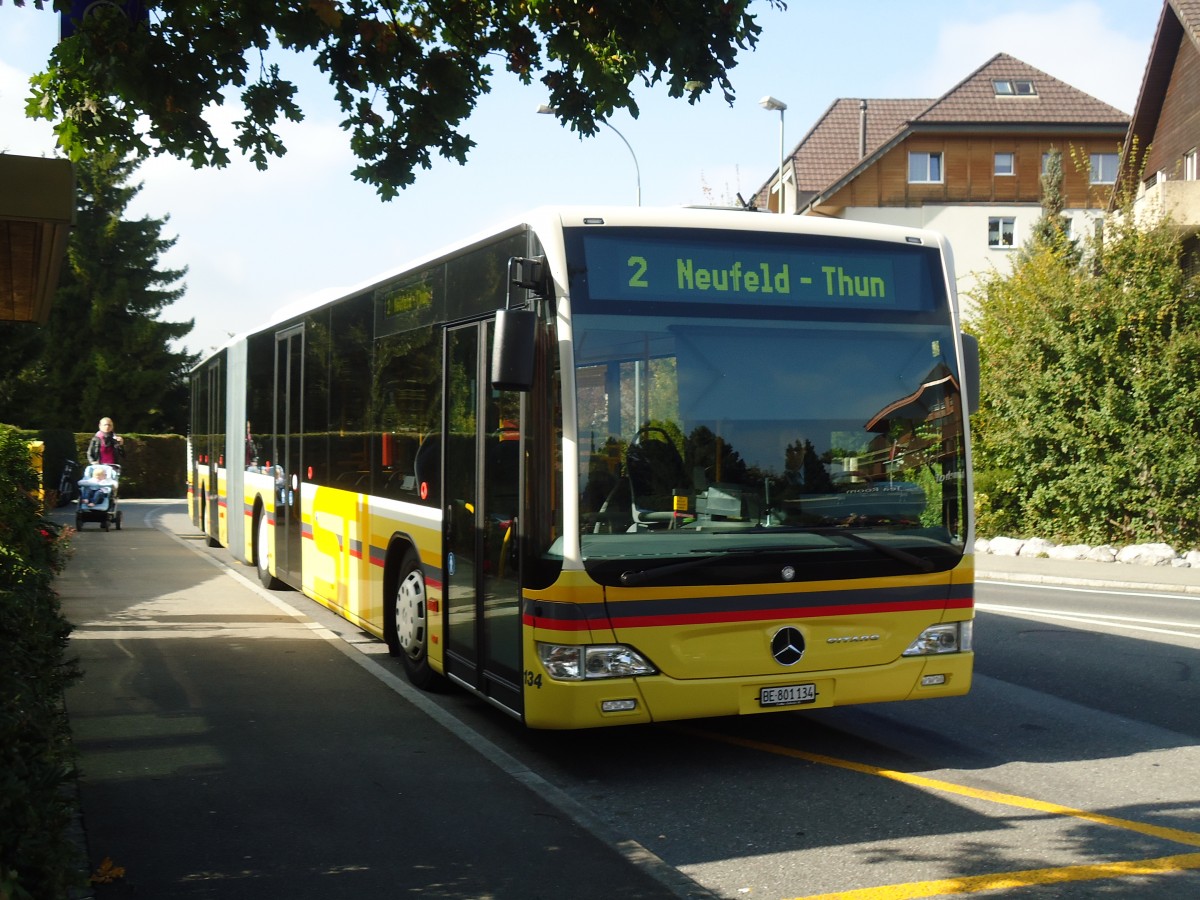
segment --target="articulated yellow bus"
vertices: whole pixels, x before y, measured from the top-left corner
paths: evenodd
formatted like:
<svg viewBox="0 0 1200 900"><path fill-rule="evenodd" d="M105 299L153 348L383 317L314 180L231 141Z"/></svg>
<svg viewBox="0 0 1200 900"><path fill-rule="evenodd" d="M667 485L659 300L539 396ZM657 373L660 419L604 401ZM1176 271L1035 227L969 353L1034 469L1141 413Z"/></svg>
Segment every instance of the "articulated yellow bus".
<svg viewBox="0 0 1200 900"><path fill-rule="evenodd" d="M962 695L972 678L973 569L967 400L977 392L975 344L961 334L948 244L933 232L812 218L709 209L548 208L368 282L342 296L283 311L263 329L238 337L193 369L188 498L195 525L257 571L265 586L289 585L382 639L418 687L446 680L480 696L533 728L577 728Z"/></svg>

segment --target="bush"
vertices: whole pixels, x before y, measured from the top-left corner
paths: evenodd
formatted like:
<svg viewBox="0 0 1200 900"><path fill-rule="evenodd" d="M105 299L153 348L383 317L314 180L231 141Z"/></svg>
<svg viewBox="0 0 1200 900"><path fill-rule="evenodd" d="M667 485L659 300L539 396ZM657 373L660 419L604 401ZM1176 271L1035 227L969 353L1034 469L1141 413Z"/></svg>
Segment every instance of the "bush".
<svg viewBox="0 0 1200 900"><path fill-rule="evenodd" d="M993 483L1003 494L990 495L980 508L981 524L1070 543L1115 543L1165 542L1179 547L1200 545L1200 521L1195 512L1200 480L1200 277L1183 264L1180 233L1166 218L1135 220L1129 208L1108 221L1103 239L1089 242L1083 257L1065 247L1035 242L1022 251L1009 274L992 276L981 285L975 328L980 340L982 385L980 409L972 419L976 467L1017 474Z"/></svg>
<svg viewBox="0 0 1200 900"><path fill-rule="evenodd" d="M977 537L988 538L1019 533L1021 526L1020 494L1015 473L1009 470L988 469L974 472L974 494Z"/></svg>
<svg viewBox="0 0 1200 900"><path fill-rule="evenodd" d="M65 562L68 535L44 518L36 494L38 476L31 466L24 436L0 425L0 586L0 690L0 898L59 898L81 881L82 863L78 849L66 835L73 813L71 798L62 788L74 775L69 728L62 704L63 691L78 675L77 665L63 658L71 626L64 619L50 582Z"/></svg>

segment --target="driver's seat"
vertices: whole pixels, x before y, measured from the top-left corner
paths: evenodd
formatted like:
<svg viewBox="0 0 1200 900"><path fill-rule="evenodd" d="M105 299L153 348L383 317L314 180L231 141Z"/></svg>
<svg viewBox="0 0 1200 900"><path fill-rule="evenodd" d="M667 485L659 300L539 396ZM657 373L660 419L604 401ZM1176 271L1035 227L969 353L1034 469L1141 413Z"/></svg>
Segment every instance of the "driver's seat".
<svg viewBox="0 0 1200 900"><path fill-rule="evenodd" d="M626 451L626 471L632 492L632 513L635 524L661 525L675 523L675 492L687 488L684 463L677 449L666 432L658 428L642 428Z"/></svg>

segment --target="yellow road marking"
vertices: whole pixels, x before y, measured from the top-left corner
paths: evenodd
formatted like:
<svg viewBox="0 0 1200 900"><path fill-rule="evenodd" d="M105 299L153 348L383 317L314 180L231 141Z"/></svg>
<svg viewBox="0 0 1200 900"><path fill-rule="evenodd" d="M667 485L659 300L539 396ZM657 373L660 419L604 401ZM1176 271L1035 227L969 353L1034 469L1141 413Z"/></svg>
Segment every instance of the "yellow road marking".
<svg viewBox="0 0 1200 900"><path fill-rule="evenodd" d="M1145 835L1190 846L1200 847L1200 833L1113 817L1025 797L969 787L939 780L785 747L755 740L699 731L693 731L696 735L779 755L802 759L811 762L877 776L912 785L987 801L1056 815L1067 816L1136 832Z"/></svg>
<svg viewBox="0 0 1200 900"><path fill-rule="evenodd" d="M1039 885L1145 875L1155 875L1200 868L1200 852L1151 859L1028 870L872 887L803 897L795 900L901 900ZM1200 847L1200 833L1124 819L1016 795L976 788L750 739L680 727L680 730L707 739L884 778L926 789L959 795L989 802L1087 821L1189 846Z"/></svg>
<svg viewBox="0 0 1200 900"><path fill-rule="evenodd" d="M795 898L793 900L912 900L950 894L962 894L986 891L1134 876L1158 875L1200 868L1200 852L1145 860L1018 871L866 888Z"/></svg>

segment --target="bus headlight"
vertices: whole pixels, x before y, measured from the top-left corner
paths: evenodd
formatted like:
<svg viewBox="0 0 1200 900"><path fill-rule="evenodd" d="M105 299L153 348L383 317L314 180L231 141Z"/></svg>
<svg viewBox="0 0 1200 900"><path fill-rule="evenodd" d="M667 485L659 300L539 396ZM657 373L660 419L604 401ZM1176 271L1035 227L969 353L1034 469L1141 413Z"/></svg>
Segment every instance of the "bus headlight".
<svg viewBox="0 0 1200 900"><path fill-rule="evenodd" d="M903 656L935 655L949 653L968 652L972 650L973 621L962 621L931 626L922 631L903 653Z"/></svg>
<svg viewBox="0 0 1200 900"><path fill-rule="evenodd" d="M596 679L630 677L655 674L657 670L634 649L625 645L563 645L539 642L537 646L539 658L546 672L555 680L578 681Z"/></svg>

